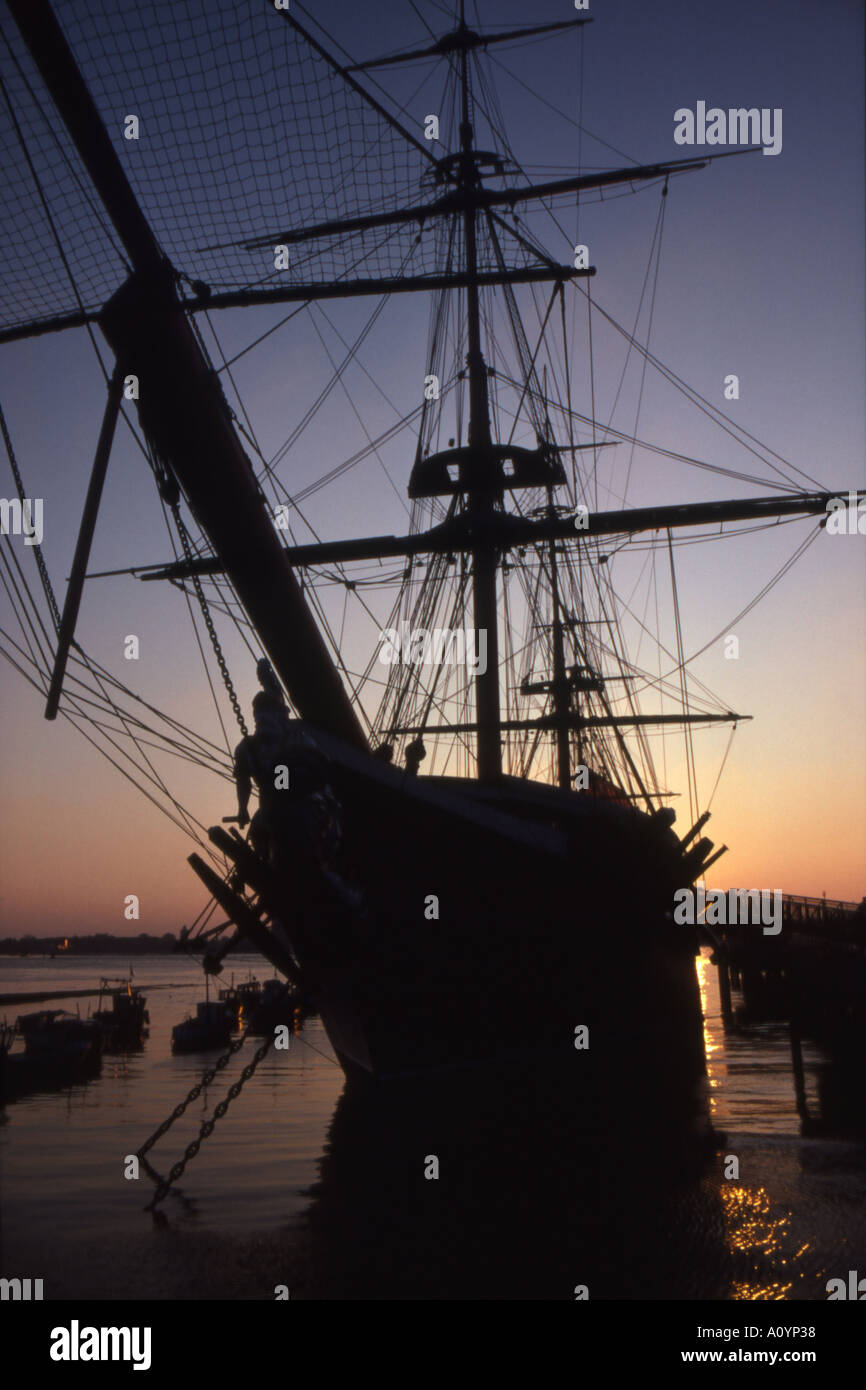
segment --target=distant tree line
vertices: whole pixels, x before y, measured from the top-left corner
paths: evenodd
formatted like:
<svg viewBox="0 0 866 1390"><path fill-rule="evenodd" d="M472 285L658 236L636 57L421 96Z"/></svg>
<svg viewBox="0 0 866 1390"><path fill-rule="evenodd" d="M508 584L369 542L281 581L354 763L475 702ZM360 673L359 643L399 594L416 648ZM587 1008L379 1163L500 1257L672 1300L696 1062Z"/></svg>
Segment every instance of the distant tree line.
<svg viewBox="0 0 866 1390"><path fill-rule="evenodd" d="M179 942L177 936L169 932L159 936L141 933L136 936L115 935L106 933L64 937L38 937L32 936L0 938L0 955L54 955L58 957L103 954L138 955L171 952Z"/></svg>

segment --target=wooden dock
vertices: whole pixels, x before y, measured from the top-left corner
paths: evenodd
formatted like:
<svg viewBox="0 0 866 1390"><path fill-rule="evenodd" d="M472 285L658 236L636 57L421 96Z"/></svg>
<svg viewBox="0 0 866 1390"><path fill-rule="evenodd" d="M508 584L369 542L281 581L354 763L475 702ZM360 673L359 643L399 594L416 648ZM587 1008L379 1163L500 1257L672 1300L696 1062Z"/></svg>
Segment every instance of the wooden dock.
<svg viewBox="0 0 866 1390"><path fill-rule="evenodd" d="M742 924L705 928L705 937L713 946L713 962L718 968L721 1006L725 1030L747 1030L752 1025L774 1021L788 1024L794 1082L804 1132L866 1133L866 1090L861 1082L866 1061L866 904L783 895L781 932L765 936L760 925ZM805 1038L817 1045L827 1060L819 1080L822 1114L821 1121L808 1113L801 1044ZM735 1006L734 991L741 997Z"/></svg>

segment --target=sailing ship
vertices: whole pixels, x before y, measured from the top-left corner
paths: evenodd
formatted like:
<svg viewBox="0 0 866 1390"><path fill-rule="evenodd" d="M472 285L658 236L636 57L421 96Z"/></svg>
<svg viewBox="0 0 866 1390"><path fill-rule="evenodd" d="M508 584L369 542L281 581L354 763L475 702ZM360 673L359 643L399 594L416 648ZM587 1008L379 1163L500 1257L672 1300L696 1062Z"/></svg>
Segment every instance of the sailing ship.
<svg viewBox="0 0 866 1390"><path fill-rule="evenodd" d="M33 550L48 607L40 650L14 657L45 691L47 717L110 713L114 744L144 736L228 777L228 753L137 697L75 645L76 624L115 426L122 413L135 432L165 513L176 554L125 571L179 589L197 606L242 733L248 732L217 628L240 622L249 648L327 758L344 825L338 880L295 858L290 883L237 832L214 826L204 838L185 811L181 822L200 842L190 861L211 898L187 939L207 938L212 967L238 932L313 1000L347 1076L386 1083L486 1073L556 1076L556 1094L601 1124L632 1081L637 1038L656 1106L689 1111L704 1071L696 932L671 920L675 890L694 884L725 850L708 839L689 760L689 819L680 826L651 759L647 730L701 726L748 717L710 703L688 683L682 648L666 678L653 679L628 652L609 575L611 550L641 536L674 565L675 537L733 523L825 514L836 493L799 487L790 470L768 496L608 510L596 504L606 449L643 442L604 424L574 398L569 296L587 296L593 268L580 244L567 259L546 249L533 216L614 189L656 188L662 210L671 182L726 156L708 154L533 181L519 167L490 100L483 64L491 47L582 33L587 16L490 32L468 24L461 2L451 26L417 49L351 62L298 5L236 4L227 15L197 0L125 8L110 0L98 18L63 0L8 0L5 146L15 173L15 206L64 249L56 274L17 250L0 340L97 327L112 352L104 416L65 602L58 604L38 544ZM298 539L305 493L285 491L243 411L229 404L230 363L198 327L219 311L398 295L430 299L430 334L416 401L392 436L415 439L402 476L411 511L406 534ZM389 67L436 63L445 75L440 115L414 131L378 83ZM319 592L334 583L358 619L336 635ZM388 441L380 438L328 471L316 486L336 486L352 466ZM362 329L316 406L324 410L365 338ZM116 80L152 116L118 115ZM145 772L147 795L164 797L163 780ZM13 463L21 505L27 496L21 465Z"/></svg>

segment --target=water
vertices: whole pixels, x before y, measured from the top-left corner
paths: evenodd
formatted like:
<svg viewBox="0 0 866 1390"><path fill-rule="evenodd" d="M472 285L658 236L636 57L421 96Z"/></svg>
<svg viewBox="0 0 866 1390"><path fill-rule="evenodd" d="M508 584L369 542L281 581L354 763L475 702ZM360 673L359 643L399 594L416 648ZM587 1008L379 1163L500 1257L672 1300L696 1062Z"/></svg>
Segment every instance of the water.
<svg viewBox="0 0 866 1390"><path fill-rule="evenodd" d="M866 1170L859 1144L801 1137L786 1028L768 1025L726 1038L722 1027L715 975L705 952L700 961L711 1119L725 1142L698 1170L671 1158L638 1132L600 1163L598 1153L560 1155L555 1142L531 1132L531 1097L514 1092L512 1133L473 1168L487 1141L480 1097L471 1095L446 1134L428 1106L395 1121L344 1093L343 1077L318 1018L308 1020L287 1051L271 1050L164 1204L159 1226L143 1210L153 1191L149 1178L124 1179L125 1157L139 1148L219 1054L171 1056L170 1032L204 994L200 966L178 955L138 958L134 982L146 989L152 1025L143 1053L105 1058L99 1078L60 1091L24 1096L0 1112L3 1242L0 1274L45 1278L45 1298L272 1298L279 1283L307 1298L570 1298L577 1282L589 1283L593 1298L824 1299L826 1280L866 1266ZM93 986L101 975L125 976L126 958L0 959L0 992ZM148 1155L159 1172L166 1173L253 1054L250 1041ZM258 957L236 957L220 979L266 978L269 968ZM808 1108L817 1113L820 1057L805 1047ZM442 1180L424 1181L421 1162L434 1147L443 1158ZM59 1001L84 1016L96 1000ZM7 1007L8 1019L41 1006ZM731 1156L739 1163L739 1176L724 1175Z"/></svg>

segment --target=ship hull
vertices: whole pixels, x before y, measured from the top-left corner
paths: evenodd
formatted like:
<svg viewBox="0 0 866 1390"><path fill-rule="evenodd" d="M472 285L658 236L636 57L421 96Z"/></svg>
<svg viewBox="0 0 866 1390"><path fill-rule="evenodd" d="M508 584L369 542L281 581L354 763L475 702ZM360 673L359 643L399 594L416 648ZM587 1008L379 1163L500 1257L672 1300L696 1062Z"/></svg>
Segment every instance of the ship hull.
<svg viewBox="0 0 866 1390"><path fill-rule="evenodd" d="M672 922L673 891L683 882L681 845L666 825L629 807L510 779L494 791L441 783L430 803L420 791L426 779L416 779L411 805L392 795L392 787L346 778L340 785L346 824L344 873L361 891L362 909L348 909L309 888L286 902L282 922L338 1058L353 1083L383 1084L513 1069L562 1074L579 1092L584 1110L604 1125L625 1092L638 1102L647 1088L675 1112L694 1111L704 1072L702 1017L695 965L697 942L693 932Z"/></svg>

